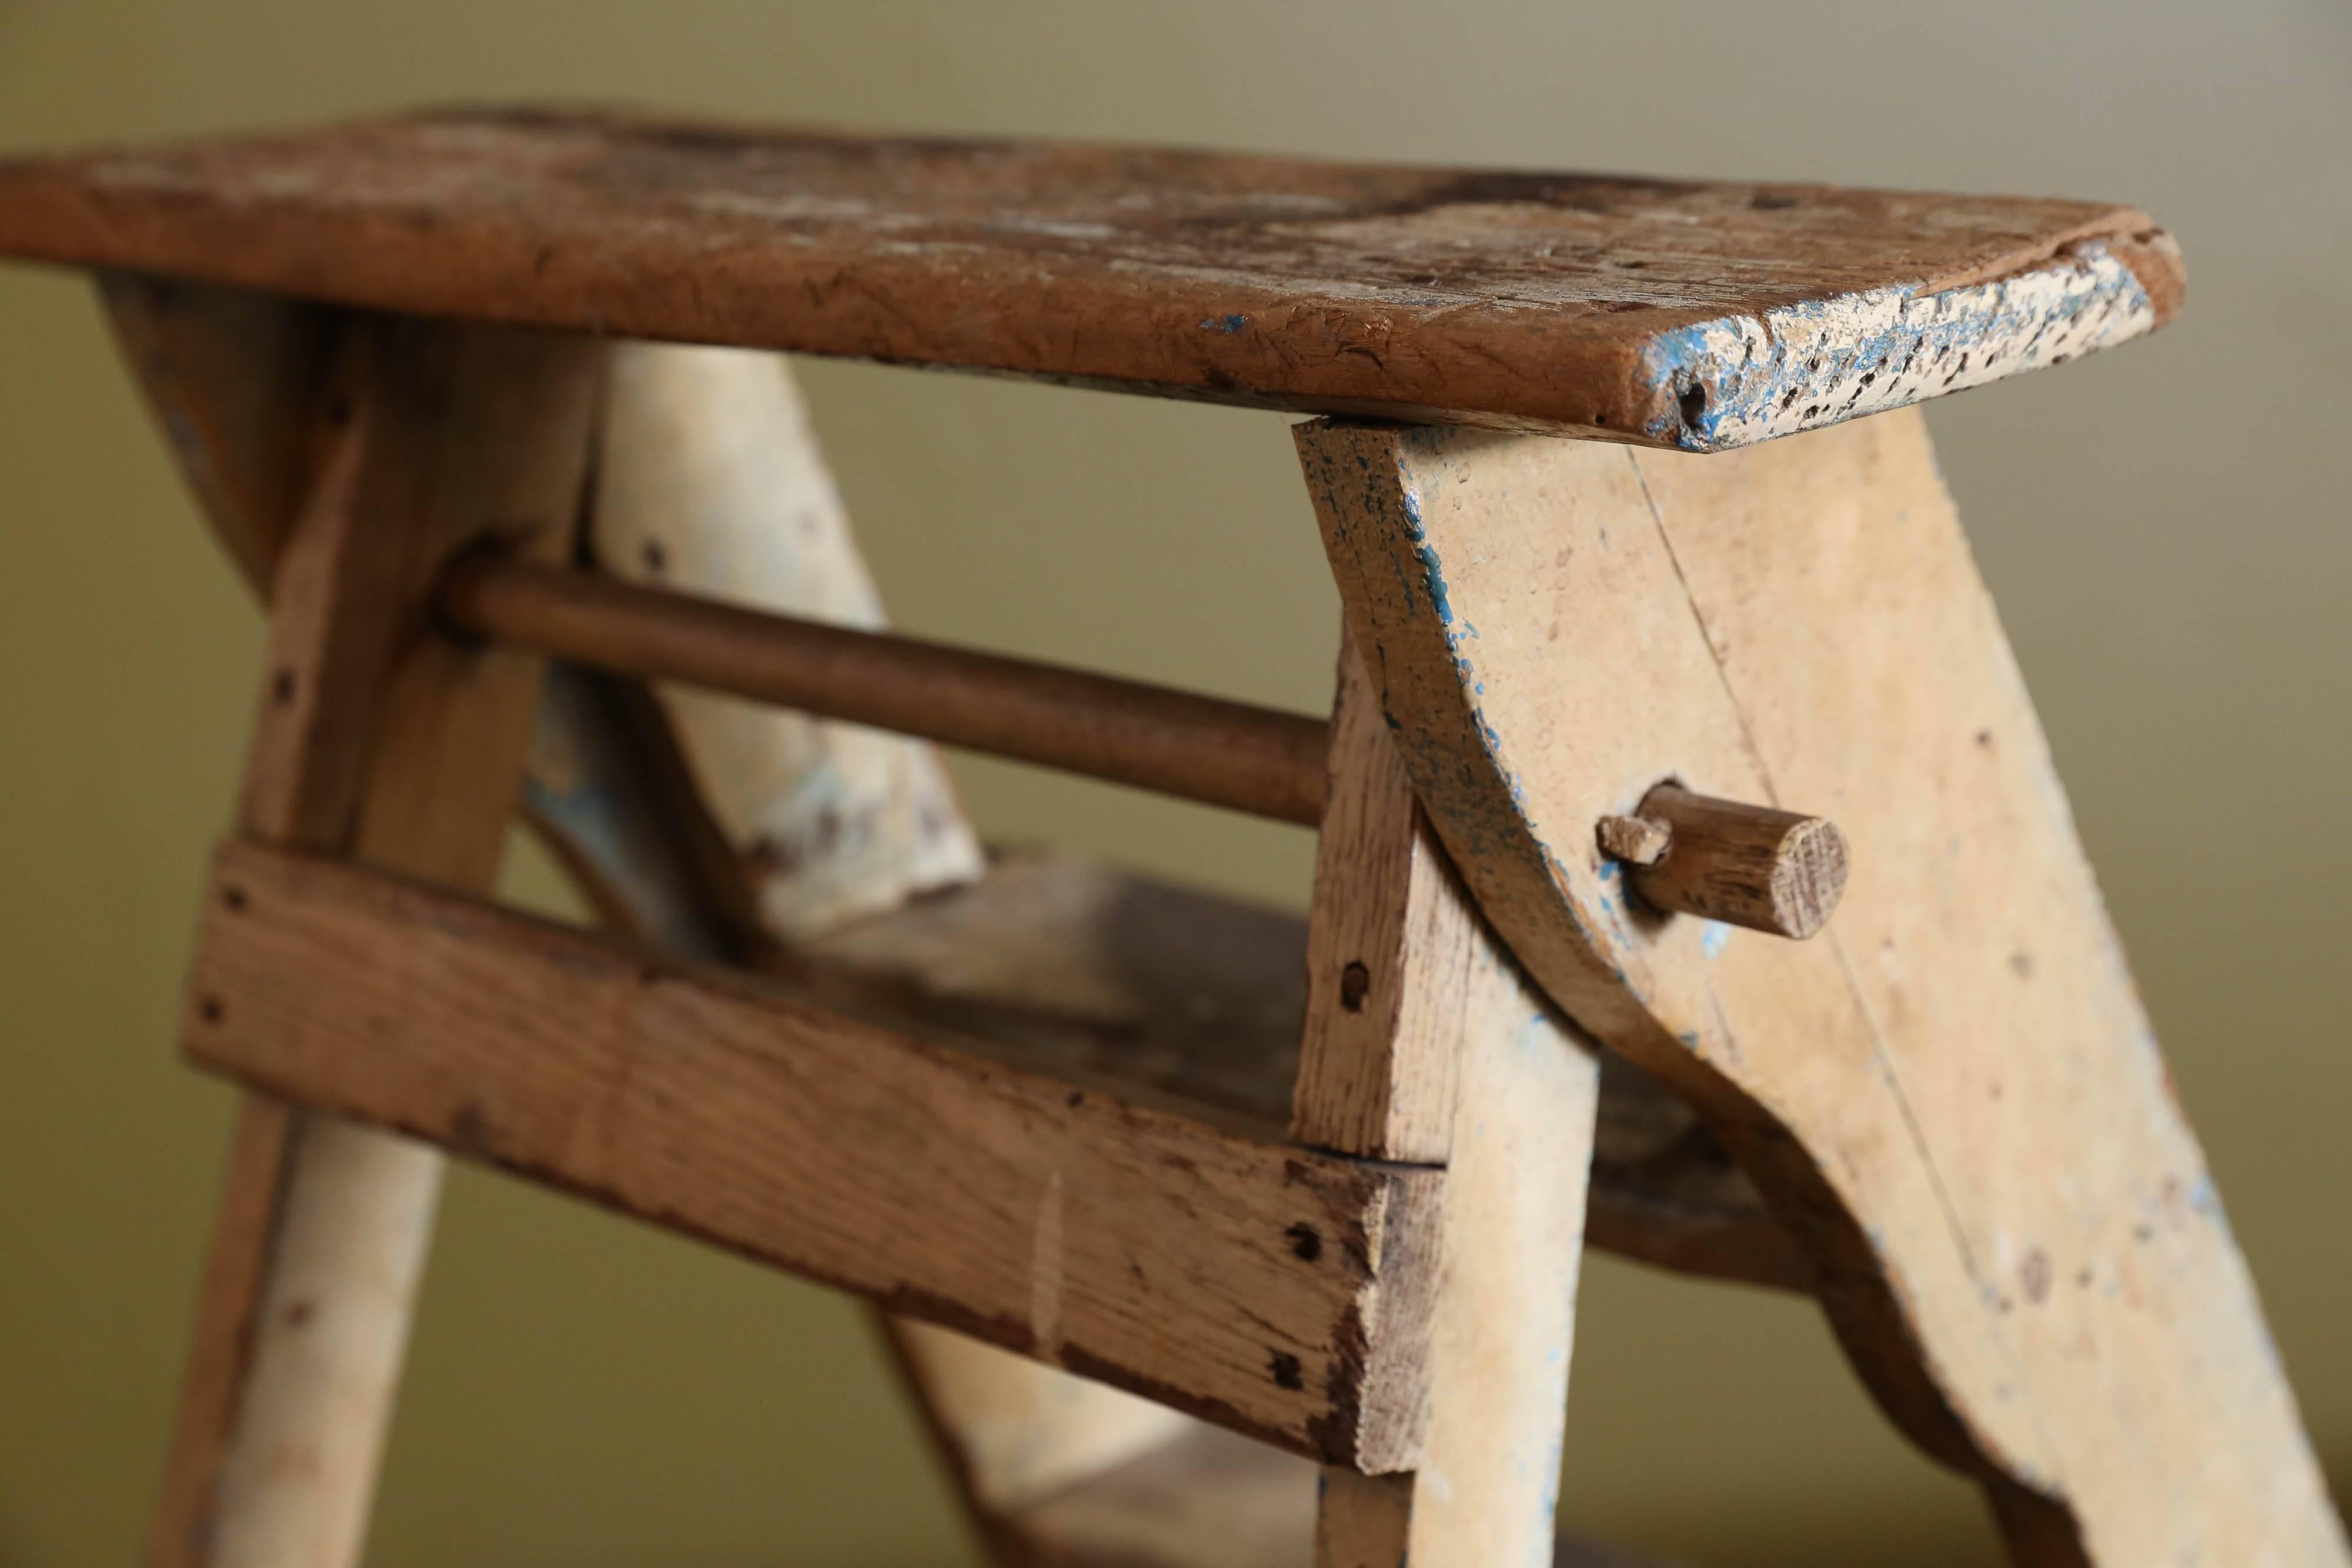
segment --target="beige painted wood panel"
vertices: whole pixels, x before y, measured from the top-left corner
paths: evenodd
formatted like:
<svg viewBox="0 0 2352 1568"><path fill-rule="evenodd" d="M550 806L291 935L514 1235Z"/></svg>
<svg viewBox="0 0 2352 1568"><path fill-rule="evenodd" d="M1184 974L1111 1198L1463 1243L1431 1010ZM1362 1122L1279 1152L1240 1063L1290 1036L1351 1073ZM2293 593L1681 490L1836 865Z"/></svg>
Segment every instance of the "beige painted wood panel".
<svg viewBox="0 0 2352 1568"><path fill-rule="evenodd" d="M2107 926L2032 712L1915 415L1899 415L1706 463L1505 436L1325 424L1301 428L1300 445L1353 630L1378 670L1422 799L1488 916L1570 1014L1689 1098L1742 1161L1814 1266L1814 1287L1881 1403L1929 1449L1985 1477L2020 1557L2030 1562L2341 1563L2346 1554L2248 1282ZM1835 817L1853 847L1848 901L1821 936L1803 945L1643 908L1593 844L1594 824L1671 778L1706 793Z"/></svg>

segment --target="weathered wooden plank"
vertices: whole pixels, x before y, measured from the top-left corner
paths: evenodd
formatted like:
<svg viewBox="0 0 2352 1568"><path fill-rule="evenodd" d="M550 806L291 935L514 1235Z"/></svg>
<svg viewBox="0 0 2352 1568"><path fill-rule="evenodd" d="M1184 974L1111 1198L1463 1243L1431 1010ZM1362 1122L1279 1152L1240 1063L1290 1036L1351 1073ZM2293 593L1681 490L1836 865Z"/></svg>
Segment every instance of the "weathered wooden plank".
<svg viewBox="0 0 2352 1568"><path fill-rule="evenodd" d="M600 1200L1315 1457L1378 1466L1414 1448L1439 1176L1412 1167L1357 1164L1249 1137L1034 1071L1000 1041L989 1056L825 1011L754 978L661 960L466 900L327 862L235 844L224 851L191 990L187 1040L194 1059L277 1093L397 1130Z"/></svg>
<svg viewBox="0 0 2352 1568"><path fill-rule="evenodd" d="M290 298L134 273L101 275L100 292L119 348L216 538L257 596L268 598L284 545L322 452L320 405L337 333L350 325L347 313ZM642 938L719 956L711 921L671 851L694 821L679 819L675 783L651 766L653 746L626 695L598 677L558 665L551 669L526 767L526 811L603 913ZM602 462L625 461L625 431L604 432ZM792 489L770 488L761 497L769 507L808 497ZM620 345L620 361L662 351L649 345ZM779 466L777 440L760 451L769 470ZM607 407L633 402L616 393Z"/></svg>
<svg viewBox="0 0 2352 1568"><path fill-rule="evenodd" d="M876 139L814 131L509 109L372 120L301 133L0 163L0 252L36 259L169 273L382 308L983 370L1156 393L1294 409L1563 430L1615 440L1705 449L1736 446L2054 363L2147 331L2172 316L2183 285L2177 250L2139 212L2099 204L1477 170L1363 165L1123 147Z"/></svg>
<svg viewBox="0 0 2352 1568"><path fill-rule="evenodd" d="M979 884L840 929L780 957L781 971L831 1004L908 1029L951 1028L961 1036L1006 1042L1060 1078L1118 1084L1121 1095L1219 1119L1255 1138L1279 1142L1295 1111L1309 938L1297 917L1056 855L1008 858ZM1752 1186L1686 1106L1629 1065L1605 1062L1586 1229L1589 1243L1681 1272L1803 1289L1811 1273L1759 1203Z"/></svg>
<svg viewBox="0 0 2352 1568"><path fill-rule="evenodd" d="M1892 417L1712 465L1509 437L1327 425L1301 431L1302 451L1352 627L1384 686L1420 795L1487 915L1570 1015L1688 1097L1749 1170L1814 1266L1815 1288L1879 1400L1929 1449L1986 1479L2016 1552L2031 1562L2343 1563L2346 1552L2202 1162L2175 1104L2074 833L2045 748L1916 417ZM1837 919L1811 943L1793 944L1631 904L1593 831L1667 778L1724 798L1804 805L1833 815L1853 845L1853 877Z"/></svg>
<svg viewBox="0 0 2352 1568"><path fill-rule="evenodd" d="M275 575L275 615L242 812L247 833L479 886L490 880L513 796L540 661L510 651L465 651L413 637L441 563L493 518L521 551L560 556L575 514L597 360L595 347L551 336L367 322L349 331L317 409L322 459ZM338 1563L357 1556L438 1180L431 1153L303 1114L257 1106L240 1120L207 1287L225 1294L206 1301L151 1550L166 1563Z"/></svg>
<svg viewBox="0 0 2352 1568"><path fill-rule="evenodd" d="M344 332L315 411L320 458L301 513L277 562L272 631L241 815L248 833L474 887L488 883L513 804L540 664L535 656L419 637L431 586L448 557L495 527L515 549L546 559L564 553L576 510L601 350L551 335L369 321ZM334 1564L356 1560L438 1186L438 1161L428 1150L262 1103L242 1116L151 1552L159 1563Z"/></svg>
<svg viewBox="0 0 2352 1568"><path fill-rule="evenodd" d="M1445 1167L1446 1193L1439 1293L1431 1325L1428 1431L1410 1477L1360 1477L1327 1468L1317 1551L1318 1568L1383 1568L1407 1562L1429 1568L1534 1568L1551 1562L1587 1181L1600 1076L1595 1045L1559 1018L1484 929L1453 1040L1461 1058L1454 1124Z"/></svg>
<svg viewBox="0 0 2352 1568"><path fill-rule="evenodd" d="M1452 1140L1465 993L1486 936L1419 806L1361 660L1343 638L1331 726L1328 800L1320 829L1307 958L1307 1004L1293 1099L1292 1134L1307 1145L1360 1156L1443 1164Z"/></svg>
<svg viewBox="0 0 2352 1568"><path fill-rule="evenodd" d="M1549 1563L1587 1186L1593 1165L1600 1068L1596 1051L1527 980L1470 904L1415 800L1370 668L1349 636L1342 639L1329 761L1332 812L1319 844L1309 939L1309 1006L1293 1110L1293 1130L1352 1154L1418 1157L1444 1166L1446 1185L1427 1375L1427 1433L1408 1467L1327 1466L1318 1491L1315 1559L1319 1568L1381 1568L1405 1562L1454 1568Z"/></svg>

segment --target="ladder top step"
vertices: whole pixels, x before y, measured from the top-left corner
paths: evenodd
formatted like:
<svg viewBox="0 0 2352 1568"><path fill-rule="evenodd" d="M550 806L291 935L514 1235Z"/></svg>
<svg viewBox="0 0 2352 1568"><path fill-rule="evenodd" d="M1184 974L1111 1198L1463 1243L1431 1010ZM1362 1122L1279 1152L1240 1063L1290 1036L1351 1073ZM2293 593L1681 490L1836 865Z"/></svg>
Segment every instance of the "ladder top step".
<svg viewBox="0 0 2352 1568"><path fill-rule="evenodd" d="M372 308L918 363L1289 410L1546 430L1702 451L1742 445L2062 361L2154 329L2177 311L2184 282L2177 248L2137 210L2081 202L1338 162L1126 146L881 138L607 113L512 110L433 112L276 135L0 162L0 255L168 275Z"/></svg>

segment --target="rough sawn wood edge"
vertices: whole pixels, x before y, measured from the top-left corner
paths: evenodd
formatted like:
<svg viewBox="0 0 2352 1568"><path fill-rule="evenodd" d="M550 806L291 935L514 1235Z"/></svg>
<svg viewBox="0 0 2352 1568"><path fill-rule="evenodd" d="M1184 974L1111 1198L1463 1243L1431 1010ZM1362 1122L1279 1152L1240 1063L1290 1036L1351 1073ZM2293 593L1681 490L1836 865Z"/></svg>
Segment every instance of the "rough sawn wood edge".
<svg viewBox="0 0 2352 1568"><path fill-rule="evenodd" d="M191 988L185 1038L193 1060L272 1092L398 1131L1163 1402L1297 1453L1374 1470L1407 1468L1417 1452L1442 1171L1344 1160L1245 1137L813 1008L755 978L634 950L456 895L329 862L234 842L222 850Z"/></svg>
<svg viewBox="0 0 2352 1568"><path fill-rule="evenodd" d="M1050 289L1003 256L959 254L948 266L913 247L816 242L808 270L785 243L746 263L754 237L674 222L639 235L625 265L599 267L582 235L474 214L460 239L442 233L438 216L243 198L207 207L205 182L142 188L173 157L279 155L293 142L285 138L0 162L0 250L29 259L167 274L376 309L877 360L1295 412L1528 430L1697 451L1728 450L2053 365L2153 330L2176 314L2186 286L2177 244L2137 209L2086 204L1985 264L1937 274L1891 262L1856 287L1765 292L1739 308L1646 306L1604 320L1542 310L1493 293L1441 308L1378 292L1355 302L1318 281L1162 265L1146 292L1099 282L1118 267L1066 256ZM481 116L509 133L534 122L612 139L614 161L626 162L632 135L682 137L697 128L614 115L551 116ZM457 115L328 127L314 142L461 124ZM1759 188L1759 203L1803 199L1803 187ZM701 126L702 138L749 137L747 127Z"/></svg>

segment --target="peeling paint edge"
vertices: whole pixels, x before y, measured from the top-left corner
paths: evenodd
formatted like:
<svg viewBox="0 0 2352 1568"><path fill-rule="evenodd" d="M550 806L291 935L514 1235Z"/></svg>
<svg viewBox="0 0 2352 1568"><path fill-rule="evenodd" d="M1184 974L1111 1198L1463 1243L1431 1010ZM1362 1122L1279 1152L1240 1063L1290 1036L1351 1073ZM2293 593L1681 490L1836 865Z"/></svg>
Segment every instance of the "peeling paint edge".
<svg viewBox="0 0 2352 1568"><path fill-rule="evenodd" d="M2133 267L2105 236L2077 242L2044 264L1985 282L1929 293L1907 284L1720 318L1661 333L1643 350L1636 405L1650 410L1643 433L1659 444L1699 453L1726 450L1829 425L2060 363L2147 333L2160 324L2158 306Z"/></svg>

